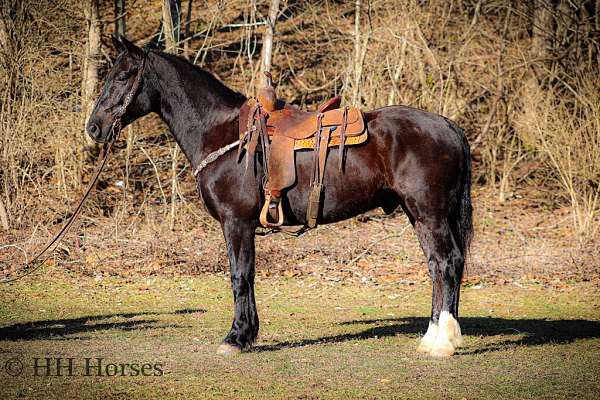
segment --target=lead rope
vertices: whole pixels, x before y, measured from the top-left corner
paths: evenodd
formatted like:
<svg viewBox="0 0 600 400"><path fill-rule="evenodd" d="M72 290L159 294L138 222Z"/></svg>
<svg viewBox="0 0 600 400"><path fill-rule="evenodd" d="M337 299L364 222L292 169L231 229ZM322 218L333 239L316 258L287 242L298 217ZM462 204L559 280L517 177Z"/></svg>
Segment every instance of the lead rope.
<svg viewBox="0 0 600 400"><path fill-rule="evenodd" d="M39 270L52 255L52 253L43 258L44 254L50 249L55 250L58 245L60 240L70 229L79 215L85 202L94 188L105 165L114 142L118 137L122 129L122 118L127 108L130 104L138 90L145 65L146 55L142 60L132 87L125 97L122 105L115 115L108 141L104 143L96 165L93 176L83 196L74 212L68 220L59 231L42 250L38 252L34 258L29 262L26 261L25 266L21 271L26 271L13 278L3 278L0 283L6 284L23 278Z"/></svg>
<svg viewBox="0 0 600 400"><path fill-rule="evenodd" d="M112 142L103 145L101 153L99 156L99 161L96 166L93 177L88 186L82 198L74 212L66 223L47 245L40 251L37 254L30 262L26 262L25 267L20 271L24 271L19 276L12 278L3 278L0 282L5 284L16 281L29 275L40 269L52 255L52 252L45 257L42 256L53 247L53 251L57 247L60 240L70 229L79 215L85 201L86 201L95 185L105 165L112 146Z"/></svg>

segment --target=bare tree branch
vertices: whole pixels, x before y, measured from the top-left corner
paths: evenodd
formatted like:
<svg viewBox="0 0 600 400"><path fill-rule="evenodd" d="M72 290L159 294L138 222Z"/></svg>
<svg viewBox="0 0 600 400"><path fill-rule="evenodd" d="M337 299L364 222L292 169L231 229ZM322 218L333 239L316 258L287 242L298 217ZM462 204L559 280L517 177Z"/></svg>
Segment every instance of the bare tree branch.
<svg viewBox="0 0 600 400"><path fill-rule="evenodd" d="M126 36L126 0L114 0L115 29L115 33L116 33L122 36Z"/></svg>
<svg viewBox="0 0 600 400"><path fill-rule="evenodd" d="M263 39L263 45L261 53L261 77L259 81L263 85L265 78L264 72L270 72L271 68L273 44L273 38L275 31L275 26L279 9L279 0L271 0L266 30Z"/></svg>
<svg viewBox="0 0 600 400"><path fill-rule="evenodd" d="M85 14L88 26L88 36L86 44L82 81L82 110L84 117L84 127L87 123L88 117L92 110L93 105L93 101L99 81L98 72L101 56L101 24L99 16L98 0L88 0L85 9ZM86 134L84 136L87 144L90 149L97 149L98 145Z"/></svg>

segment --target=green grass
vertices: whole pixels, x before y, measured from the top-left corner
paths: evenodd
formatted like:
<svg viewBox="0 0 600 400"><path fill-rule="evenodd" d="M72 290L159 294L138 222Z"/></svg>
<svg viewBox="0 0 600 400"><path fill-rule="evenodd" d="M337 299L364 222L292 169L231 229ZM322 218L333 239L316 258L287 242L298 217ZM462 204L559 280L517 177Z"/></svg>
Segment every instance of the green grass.
<svg viewBox="0 0 600 400"><path fill-rule="evenodd" d="M562 292L534 287L505 286L463 289L461 321L467 344L450 360L437 360L415 353L419 337L426 329L431 289L423 286L395 286L377 287L303 279L268 278L257 282L257 296L261 322L261 334L255 350L227 359L213 353L229 326L232 306L227 276L183 278L93 279L55 274L0 287L0 398L277 398L286 399L473 398L596 398L600 390L600 314L595 286L575 285ZM163 376L84 376L84 359L102 357L105 363L161 363ZM74 357L74 376L33 376L33 358ZM14 378L6 373L4 362L16 357L25 365L22 373Z"/></svg>

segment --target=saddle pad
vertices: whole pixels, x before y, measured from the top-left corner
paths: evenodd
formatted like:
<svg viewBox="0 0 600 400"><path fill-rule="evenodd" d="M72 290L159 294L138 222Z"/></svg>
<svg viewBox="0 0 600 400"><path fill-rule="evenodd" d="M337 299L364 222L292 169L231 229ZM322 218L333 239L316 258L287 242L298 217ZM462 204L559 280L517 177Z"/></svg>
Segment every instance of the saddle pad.
<svg viewBox="0 0 600 400"><path fill-rule="evenodd" d="M294 150L307 149L314 149L315 145L315 136L305 139L294 139ZM357 145L363 143L367 140L368 136L367 131L364 131L363 133L357 136L347 136L344 142L346 146ZM335 147L340 145L340 139L339 135L330 137L328 147ZM340 128L339 126L334 129L339 130Z"/></svg>

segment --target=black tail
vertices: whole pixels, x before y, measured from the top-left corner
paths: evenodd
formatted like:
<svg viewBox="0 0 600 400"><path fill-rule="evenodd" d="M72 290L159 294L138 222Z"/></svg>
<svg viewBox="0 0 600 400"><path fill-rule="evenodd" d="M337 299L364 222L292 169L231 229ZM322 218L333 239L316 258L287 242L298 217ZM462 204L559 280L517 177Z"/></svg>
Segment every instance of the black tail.
<svg viewBox="0 0 600 400"><path fill-rule="evenodd" d="M466 259L468 255L469 249L473 235L472 215L473 209L471 201L471 160L470 147L463 131L458 127L457 127L462 139L463 144L463 153L465 161L465 168L463 172L462 183L462 192L460 196L460 202L458 206L458 231L461 249L463 253L463 257Z"/></svg>

